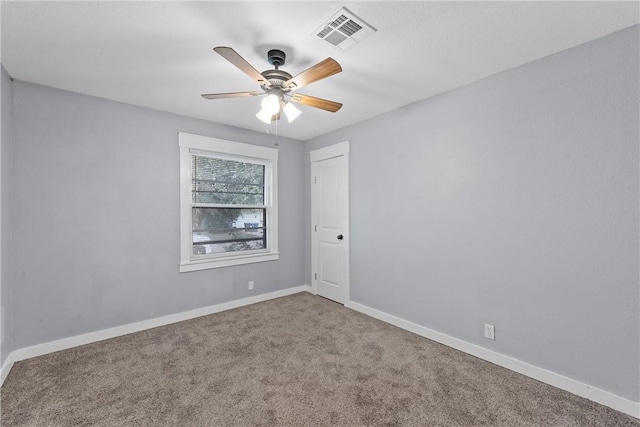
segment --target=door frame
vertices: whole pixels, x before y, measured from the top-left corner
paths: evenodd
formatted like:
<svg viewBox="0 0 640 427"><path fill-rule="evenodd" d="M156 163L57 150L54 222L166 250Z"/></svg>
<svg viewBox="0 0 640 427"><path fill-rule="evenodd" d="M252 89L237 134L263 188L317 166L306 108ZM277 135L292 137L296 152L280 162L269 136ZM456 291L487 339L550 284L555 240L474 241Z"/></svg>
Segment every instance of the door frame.
<svg viewBox="0 0 640 427"><path fill-rule="evenodd" d="M346 195L347 199L346 208L347 216L343 233L345 237L342 243L347 246L346 252L347 256L345 267L346 268L344 289L345 305L350 301L350 194L350 141L348 140L333 145L310 151L310 175L311 213L311 270L310 277L312 285L312 293L317 294L317 274L318 238L315 230L316 220L317 200L318 194L313 180L316 175L318 162L341 156L345 158L347 170L346 177Z"/></svg>

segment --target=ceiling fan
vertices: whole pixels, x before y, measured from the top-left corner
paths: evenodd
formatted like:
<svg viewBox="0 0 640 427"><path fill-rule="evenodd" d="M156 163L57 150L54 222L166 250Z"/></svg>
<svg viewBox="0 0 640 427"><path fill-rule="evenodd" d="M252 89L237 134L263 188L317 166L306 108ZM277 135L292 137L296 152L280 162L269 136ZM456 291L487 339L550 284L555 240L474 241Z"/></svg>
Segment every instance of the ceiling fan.
<svg viewBox="0 0 640 427"><path fill-rule="evenodd" d="M341 103L292 92L300 88L343 71L341 67L333 58L328 58L300 73L294 77L279 67L285 64L286 55L283 51L275 49L269 51L267 55L268 62L275 68L260 73L233 49L229 47L214 47L215 51L246 74L260 85L262 92L255 91L209 94L202 94L202 98L211 99L234 98L267 95L262 102L262 110L256 115L259 119L268 124L275 120L279 120L281 110L287 116L289 123L302 113L290 102L306 105L331 112L336 112L342 107Z"/></svg>

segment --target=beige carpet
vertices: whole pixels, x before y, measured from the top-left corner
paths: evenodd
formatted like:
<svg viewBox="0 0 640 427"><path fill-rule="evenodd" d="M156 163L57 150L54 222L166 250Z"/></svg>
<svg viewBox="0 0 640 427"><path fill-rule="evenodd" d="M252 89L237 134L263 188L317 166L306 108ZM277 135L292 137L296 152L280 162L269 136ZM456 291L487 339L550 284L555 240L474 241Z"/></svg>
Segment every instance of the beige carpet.
<svg viewBox="0 0 640 427"><path fill-rule="evenodd" d="M638 420L605 407L378 321L319 297L303 293L72 349L16 363L2 388L2 426L87 425L120 426L337 426L383 425L388 426L513 426L640 426Z"/></svg>

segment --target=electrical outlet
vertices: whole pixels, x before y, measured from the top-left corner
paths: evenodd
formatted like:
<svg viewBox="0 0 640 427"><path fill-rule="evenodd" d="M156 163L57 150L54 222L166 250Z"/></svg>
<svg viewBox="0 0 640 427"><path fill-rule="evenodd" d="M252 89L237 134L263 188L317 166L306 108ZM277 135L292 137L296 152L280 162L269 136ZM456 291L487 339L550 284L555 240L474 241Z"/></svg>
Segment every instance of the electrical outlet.
<svg viewBox="0 0 640 427"><path fill-rule="evenodd" d="M249 281L248 284L248 288L249 290L253 290L254 288L254 281Z"/></svg>
<svg viewBox="0 0 640 427"><path fill-rule="evenodd" d="M495 340L495 331L494 326L489 324L485 324L484 327L484 334L485 338L487 338L491 340Z"/></svg>

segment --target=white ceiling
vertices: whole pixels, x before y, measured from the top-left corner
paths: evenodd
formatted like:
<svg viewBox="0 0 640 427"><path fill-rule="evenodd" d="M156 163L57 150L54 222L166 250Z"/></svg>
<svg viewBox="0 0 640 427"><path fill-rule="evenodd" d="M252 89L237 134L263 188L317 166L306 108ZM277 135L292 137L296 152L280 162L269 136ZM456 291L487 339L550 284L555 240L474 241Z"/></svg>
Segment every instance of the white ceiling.
<svg viewBox="0 0 640 427"><path fill-rule="evenodd" d="M271 68L265 54L271 48L281 48L287 55L287 64L281 68L294 75L329 56L342 64L343 72L301 89L301 93L342 102L344 107L335 114L300 105L303 114L291 125L282 119L278 124L278 133L282 136L305 140L600 37L640 22L637 2L332 2L6 2L2 1L2 63L14 78L104 98L263 132L275 133L275 125L265 125L254 116L260 108L260 98L206 100L200 97L201 93L260 90L257 84L212 50L216 46L230 46L260 71ZM343 5L379 31L349 50L342 51L310 34Z"/></svg>

